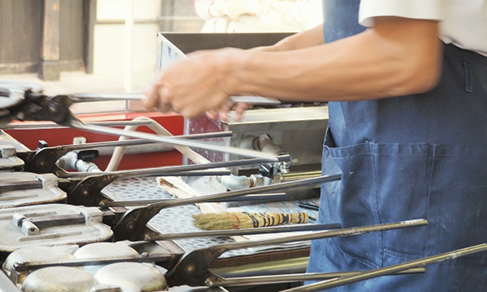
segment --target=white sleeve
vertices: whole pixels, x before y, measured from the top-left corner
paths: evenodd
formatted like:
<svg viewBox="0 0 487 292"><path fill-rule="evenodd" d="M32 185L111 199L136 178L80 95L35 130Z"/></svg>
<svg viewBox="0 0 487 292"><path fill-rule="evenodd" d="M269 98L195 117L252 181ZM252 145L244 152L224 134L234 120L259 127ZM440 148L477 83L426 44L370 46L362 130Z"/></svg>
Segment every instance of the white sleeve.
<svg viewBox="0 0 487 292"><path fill-rule="evenodd" d="M375 24L372 18L380 16L393 16L416 19L439 20L443 20L443 9L442 0L361 0L359 15L359 23L364 26L371 27Z"/></svg>

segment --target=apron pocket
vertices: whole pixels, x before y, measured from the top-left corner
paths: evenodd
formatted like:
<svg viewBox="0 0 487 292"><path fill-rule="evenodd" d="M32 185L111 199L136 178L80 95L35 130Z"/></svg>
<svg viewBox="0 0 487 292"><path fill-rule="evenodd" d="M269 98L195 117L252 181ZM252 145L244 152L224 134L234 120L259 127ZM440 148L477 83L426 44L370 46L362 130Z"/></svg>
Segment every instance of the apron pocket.
<svg viewBox="0 0 487 292"><path fill-rule="evenodd" d="M428 144L384 144L366 143L343 147L335 147L326 141L323 160L323 171L334 162L342 172L342 180L340 184L332 189L324 184L322 188L322 212L319 216L326 216L326 222L338 221L345 227L360 226L404 221L414 219L427 219L428 215L429 192L433 158L433 147ZM384 254L403 260L414 259L425 255L426 227L415 227L405 229L366 234L358 236L339 238L334 238L333 242L345 253L362 261L368 261L382 267Z"/></svg>
<svg viewBox="0 0 487 292"><path fill-rule="evenodd" d="M487 148L483 146L463 145L438 145L435 149L434 169L431 184L430 214L432 218L429 229L432 240L429 244L432 254L445 252L473 245L487 242ZM454 264L483 265L487 264L487 254L484 252L460 258L445 264Z"/></svg>

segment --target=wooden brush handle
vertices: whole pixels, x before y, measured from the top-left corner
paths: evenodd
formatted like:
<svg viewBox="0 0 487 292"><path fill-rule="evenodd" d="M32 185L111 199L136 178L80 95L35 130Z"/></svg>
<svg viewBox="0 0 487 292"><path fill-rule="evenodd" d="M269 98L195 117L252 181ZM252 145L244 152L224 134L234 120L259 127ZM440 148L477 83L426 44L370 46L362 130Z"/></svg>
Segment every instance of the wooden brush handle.
<svg viewBox="0 0 487 292"><path fill-rule="evenodd" d="M308 220L308 215L306 212L292 213L252 213L242 212L251 219L254 228L261 227L271 226L283 224L293 223L297 224L302 223L306 223Z"/></svg>

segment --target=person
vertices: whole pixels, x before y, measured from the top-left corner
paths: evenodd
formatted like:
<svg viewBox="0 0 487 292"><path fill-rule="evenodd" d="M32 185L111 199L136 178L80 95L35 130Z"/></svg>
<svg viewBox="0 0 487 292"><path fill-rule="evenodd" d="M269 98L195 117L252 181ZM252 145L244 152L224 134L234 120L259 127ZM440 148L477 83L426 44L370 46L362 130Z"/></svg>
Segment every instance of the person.
<svg viewBox="0 0 487 292"><path fill-rule="evenodd" d="M316 12L320 10L321 4L320 0L194 0L194 6L196 14L207 21L200 32L209 33L238 32L299 32L314 26L322 22L322 14Z"/></svg>
<svg viewBox="0 0 487 292"><path fill-rule="evenodd" d="M312 241L308 272L328 272L375 269L487 242L487 72L487 0L424 0L324 0L324 25L287 38L273 46L244 51L230 48L195 53L164 71L147 93L146 107L156 106L163 111L174 110L189 118L205 113L213 117L218 114L226 120L228 110L235 108L238 117L247 107L227 101L229 96L252 94L289 100L329 101L329 122L324 144L322 167L323 174L343 173L341 182L322 184L319 221L324 223L339 222L345 227L360 226L422 218L428 219L428 226ZM487 253L483 252L428 266L424 274L381 277L337 288L331 291L482 291L487 284Z"/></svg>

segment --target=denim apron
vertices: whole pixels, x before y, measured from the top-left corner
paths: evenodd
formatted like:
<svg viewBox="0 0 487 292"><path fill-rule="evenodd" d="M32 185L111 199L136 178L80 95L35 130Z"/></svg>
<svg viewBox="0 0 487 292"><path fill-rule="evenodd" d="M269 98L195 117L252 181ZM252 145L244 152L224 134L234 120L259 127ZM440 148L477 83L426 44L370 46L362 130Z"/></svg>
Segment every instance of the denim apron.
<svg viewBox="0 0 487 292"><path fill-rule="evenodd" d="M331 272L375 269L487 242L487 57L448 44L443 46L444 55L441 80L436 88L426 93L378 100L351 102L329 102L330 121L324 144L322 167L323 174L343 173L343 181L322 184L319 222L324 223L339 222L345 227L370 225L422 218L428 219L428 226L366 234L357 236L318 240L313 241L308 272ZM437 264L427 266L426 273L417 275L386 276L336 288L331 291L487 291L487 253L480 253ZM365 28L358 25L359 0L324 0L324 34L327 43L362 32Z"/></svg>

